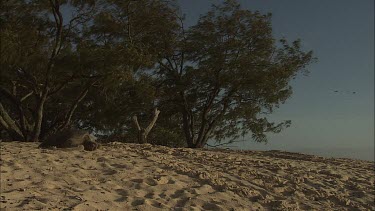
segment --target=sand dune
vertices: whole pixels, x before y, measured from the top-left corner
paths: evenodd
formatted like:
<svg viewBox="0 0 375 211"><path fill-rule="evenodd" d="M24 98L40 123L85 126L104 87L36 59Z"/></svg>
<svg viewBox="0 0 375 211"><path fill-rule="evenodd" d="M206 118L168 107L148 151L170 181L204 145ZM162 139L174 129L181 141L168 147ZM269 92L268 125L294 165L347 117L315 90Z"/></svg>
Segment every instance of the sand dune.
<svg viewBox="0 0 375 211"><path fill-rule="evenodd" d="M374 169L374 162L346 159L329 159L316 156L276 151L249 151L174 149L159 146L113 143L104 146L97 151L89 152L79 149L49 150L37 148L38 143L2 142L1 147L1 190L0 207L4 210L200 210L375 210Z"/></svg>

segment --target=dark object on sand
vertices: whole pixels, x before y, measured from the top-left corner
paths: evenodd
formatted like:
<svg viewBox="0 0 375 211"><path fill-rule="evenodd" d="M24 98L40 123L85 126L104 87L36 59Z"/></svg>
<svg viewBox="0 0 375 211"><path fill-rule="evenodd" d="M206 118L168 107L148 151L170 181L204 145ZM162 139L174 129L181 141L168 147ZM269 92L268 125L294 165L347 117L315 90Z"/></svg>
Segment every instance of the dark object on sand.
<svg viewBox="0 0 375 211"><path fill-rule="evenodd" d="M77 147L81 145L85 146L84 147L84 150L91 151L96 150L99 146L99 144L95 142L96 138L88 132L83 130L73 129L65 129L63 130L58 132L48 137L43 143L38 146L41 148L47 148L51 147L64 148Z"/></svg>

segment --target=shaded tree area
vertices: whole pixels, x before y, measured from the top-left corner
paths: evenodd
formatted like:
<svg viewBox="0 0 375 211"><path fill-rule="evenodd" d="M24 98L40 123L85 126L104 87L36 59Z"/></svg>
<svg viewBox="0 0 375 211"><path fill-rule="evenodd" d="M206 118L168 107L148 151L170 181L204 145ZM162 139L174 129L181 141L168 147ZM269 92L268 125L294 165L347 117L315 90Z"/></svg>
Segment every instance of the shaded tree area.
<svg viewBox="0 0 375 211"><path fill-rule="evenodd" d="M183 18L175 1L145 0L88 0L84 1L66 0L34 1L12 0L1 3L1 35L0 120L1 136L11 140L40 141L50 134L68 127L75 127L87 129L105 137L118 141L147 143L196 148L204 147L208 140L231 141L249 133L255 141L265 142L267 133L277 133L290 125L290 121L276 123L268 121L267 117L293 94L290 83L299 73L307 73L306 67L315 60L311 51L303 51L299 40L288 42L285 38L278 40L272 35L271 15L242 9L236 1L228 0L219 5L213 5L209 12L200 17L196 25L186 28Z"/></svg>
<svg viewBox="0 0 375 211"><path fill-rule="evenodd" d="M83 27L91 18L93 5L89 2L74 1L61 3L57 1L21 1L14 0L1 2L1 83L0 92L1 100L0 104L1 116L0 122L3 130L7 131L11 139L37 141L42 138L50 131L62 129L72 122L72 116L80 101L86 96L88 88L96 82L82 77L88 70L81 64L79 55L75 48L79 41L82 34L79 29ZM65 20L60 9L65 5L71 6L73 14L69 20ZM70 89L75 89L75 93L66 91Z"/></svg>

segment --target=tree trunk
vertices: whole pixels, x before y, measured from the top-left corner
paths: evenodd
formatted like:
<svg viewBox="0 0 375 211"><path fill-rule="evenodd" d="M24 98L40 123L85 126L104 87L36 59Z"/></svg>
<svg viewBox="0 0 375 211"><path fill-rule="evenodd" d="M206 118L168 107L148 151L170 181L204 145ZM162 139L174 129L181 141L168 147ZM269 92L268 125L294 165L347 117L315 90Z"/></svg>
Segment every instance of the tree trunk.
<svg viewBox="0 0 375 211"><path fill-rule="evenodd" d="M193 139L187 140L188 146L188 148L203 148L206 144L208 140L209 135L207 132L203 137L205 138L199 139Z"/></svg>
<svg viewBox="0 0 375 211"><path fill-rule="evenodd" d="M37 142L39 141L39 137L41 132L42 122L43 120L44 106L46 99L48 93L46 92L44 93L43 93L39 101L39 103L37 109L35 123L32 135L32 137L31 141L33 142Z"/></svg>
<svg viewBox="0 0 375 211"><path fill-rule="evenodd" d="M192 132L190 129L191 127L187 112L183 112L183 126L185 137L186 142L189 148L194 148L194 137Z"/></svg>
<svg viewBox="0 0 375 211"><path fill-rule="evenodd" d="M147 137L151 130L154 126L157 120L160 113L160 112L156 107L153 114L153 118L152 120L149 124L145 129L140 126L136 115L133 116L133 120L135 125L136 125L138 132L138 143L143 144L148 142Z"/></svg>
<svg viewBox="0 0 375 211"><path fill-rule="evenodd" d="M36 116L34 128L32 136L32 141L35 142L39 141L39 136L40 136L43 118L44 108L45 103L50 90L50 85L49 87L50 79L50 74L54 67L55 59L59 54L61 49L62 43L63 18L60 9L60 4L59 0L54 1L50 0L50 4L55 22L56 26L55 43L48 61L43 89L39 97L39 100L36 111Z"/></svg>
<svg viewBox="0 0 375 211"><path fill-rule="evenodd" d="M138 143L142 144L147 143L147 134L146 136L145 131L146 130L142 129L138 131Z"/></svg>
<svg viewBox="0 0 375 211"><path fill-rule="evenodd" d="M185 133L185 137L187 144L189 148L203 148L207 143L215 124L215 120L211 122L207 121L202 121L200 130L198 135L194 137L194 131L192 131L192 126L191 128L190 123L185 115L183 115L183 120L184 118L183 125L184 131Z"/></svg>
<svg viewBox="0 0 375 211"><path fill-rule="evenodd" d="M192 121L190 121L188 112L183 112L183 127L185 135L186 142L189 148L203 148L206 144L211 133L212 129L211 124L210 125L206 118L202 121L199 132L197 135L198 136L194 135L194 129L191 124L192 124Z"/></svg>
<svg viewBox="0 0 375 211"><path fill-rule="evenodd" d="M20 129L15 122L9 115L5 110L5 109L0 101L0 123L3 128L7 131L9 135L13 140L17 140L19 141L24 139L23 134Z"/></svg>

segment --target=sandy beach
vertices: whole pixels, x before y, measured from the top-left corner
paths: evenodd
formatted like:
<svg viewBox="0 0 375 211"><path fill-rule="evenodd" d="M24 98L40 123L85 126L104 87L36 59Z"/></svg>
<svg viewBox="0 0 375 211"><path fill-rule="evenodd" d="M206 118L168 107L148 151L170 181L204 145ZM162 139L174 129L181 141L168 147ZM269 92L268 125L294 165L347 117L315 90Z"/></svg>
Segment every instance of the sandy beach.
<svg viewBox="0 0 375 211"><path fill-rule="evenodd" d="M85 151L81 148L71 149L38 149L38 143L1 142L1 193L0 204L1 210L375 210L374 169L374 162L349 159L331 159L310 155L278 151L245 151L172 148L148 145L126 144L116 142L104 145L100 149L91 152Z"/></svg>

